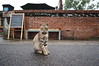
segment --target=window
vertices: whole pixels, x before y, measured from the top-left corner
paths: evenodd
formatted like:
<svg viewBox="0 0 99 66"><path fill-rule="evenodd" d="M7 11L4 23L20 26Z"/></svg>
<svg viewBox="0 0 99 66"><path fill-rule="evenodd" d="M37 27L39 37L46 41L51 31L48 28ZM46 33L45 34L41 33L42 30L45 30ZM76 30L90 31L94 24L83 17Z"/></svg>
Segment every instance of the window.
<svg viewBox="0 0 99 66"><path fill-rule="evenodd" d="M8 11L9 10L8 7L4 7L4 11Z"/></svg>

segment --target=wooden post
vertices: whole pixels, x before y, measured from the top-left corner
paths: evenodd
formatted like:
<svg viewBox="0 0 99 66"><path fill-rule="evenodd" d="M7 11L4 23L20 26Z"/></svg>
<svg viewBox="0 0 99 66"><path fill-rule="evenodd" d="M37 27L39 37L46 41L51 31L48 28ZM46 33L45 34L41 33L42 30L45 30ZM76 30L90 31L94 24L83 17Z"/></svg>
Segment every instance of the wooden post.
<svg viewBox="0 0 99 66"><path fill-rule="evenodd" d="M59 10L62 10L63 9L62 0L59 0Z"/></svg>
<svg viewBox="0 0 99 66"><path fill-rule="evenodd" d="M22 40L23 34L23 25L24 19L24 15L23 13L22 25L21 31L21 35L20 39Z"/></svg>
<svg viewBox="0 0 99 66"><path fill-rule="evenodd" d="M13 30L13 40L15 38L14 35L15 35L14 32L14 27Z"/></svg>
<svg viewBox="0 0 99 66"><path fill-rule="evenodd" d="M10 35L10 28L12 16L12 12L10 16L10 21L8 29L8 35L7 39L9 39Z"/></svg>

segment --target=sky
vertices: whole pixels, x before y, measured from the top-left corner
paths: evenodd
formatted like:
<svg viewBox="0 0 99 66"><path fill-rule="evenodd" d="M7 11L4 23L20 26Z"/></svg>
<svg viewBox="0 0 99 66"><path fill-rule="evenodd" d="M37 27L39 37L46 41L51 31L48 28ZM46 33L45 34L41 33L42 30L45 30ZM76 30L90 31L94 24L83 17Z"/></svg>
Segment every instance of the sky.
<svg viewBox="0 0 99 66"><path fill-rule="evenodd" d="M0 0L0 11L3 10L2 4L12 4L10 5L14 6L14 10L21 10L23 9L19 6L25 5L27 3L45 3L53 7L55 7L59 5L59 0ZM98 2L99 2L99 0L93 0L95 1L90 3L94 3L94 4ZM64 5L65 1L65 0L62 0ZM97 9L98 11L99 9L99 8Z"/></svg>
<svg viewBox="0 0 99 66"><path fill-rule="evenodd" d="M21 6L27 3L45 3L53 7L54 7L58 6L59 2L59 0L0 0L0 10L3 10L2 4L10 4L15 7L13 8L16 10L22 10L20 6ZM65 0L63 0L63 5L65 2Z"/></svg>

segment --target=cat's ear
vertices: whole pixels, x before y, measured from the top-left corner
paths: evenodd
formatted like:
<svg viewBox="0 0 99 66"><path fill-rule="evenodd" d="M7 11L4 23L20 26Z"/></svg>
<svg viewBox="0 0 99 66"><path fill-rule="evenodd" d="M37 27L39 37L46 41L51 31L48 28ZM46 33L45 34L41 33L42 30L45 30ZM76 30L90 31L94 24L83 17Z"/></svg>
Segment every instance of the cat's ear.
<svg viewBox="0 0 99 66"><path fill-rule="evenodd" d="M49 25L47 24L46 24L47 26Z"/></svg>

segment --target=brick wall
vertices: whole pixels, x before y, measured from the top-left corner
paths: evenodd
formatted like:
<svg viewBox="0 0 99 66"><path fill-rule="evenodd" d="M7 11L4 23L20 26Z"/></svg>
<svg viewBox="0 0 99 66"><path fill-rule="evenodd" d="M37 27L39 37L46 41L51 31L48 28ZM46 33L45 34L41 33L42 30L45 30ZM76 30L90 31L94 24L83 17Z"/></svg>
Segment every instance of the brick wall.
<svg viewBox="0 0 99 66"><path fill-rule="evenodd" d="M49 25L49 29L60 29L61 31L61 38L64 39L84 39L95 38L99 38L99 17L25 17L26 29L39 29L39 25L43 23L45 23ZM56 39L56 35L55 37L56 34L54 34L50 35Z"/></svg>
<svg viewBox="0 0 99 66"><path fill-rule="evenodd" d="M67 17L57 17L59 16L55 17L44 17L42 16L38 17L40 16L36 17L32 16L33 17L25 16L25 24L24 28L27 29L39 29L39 25L43 23L45 23L49 25L49 29L60 29L61 31L61 38L64 39L86 39L95 38L99 38L99 10L16 10L13 12L18 13L23 13L28 14L32 13L30 14L35 13L46 13L50 14L48 13L53 14L53 13L55 14L59 14L61 13L66 15L67 14L80 14L77 16L71 17L65 16ZM48 38L53 39L57 39L57 35L59 34L56 33L50 33L49 35L51 36ZM94 14L98 16L88 16L84 17L86 16L82 17L84 16L78 16L81 14L87 14L91 15ZM29 33L29 38L33 38L36 33Z"/></svg>

